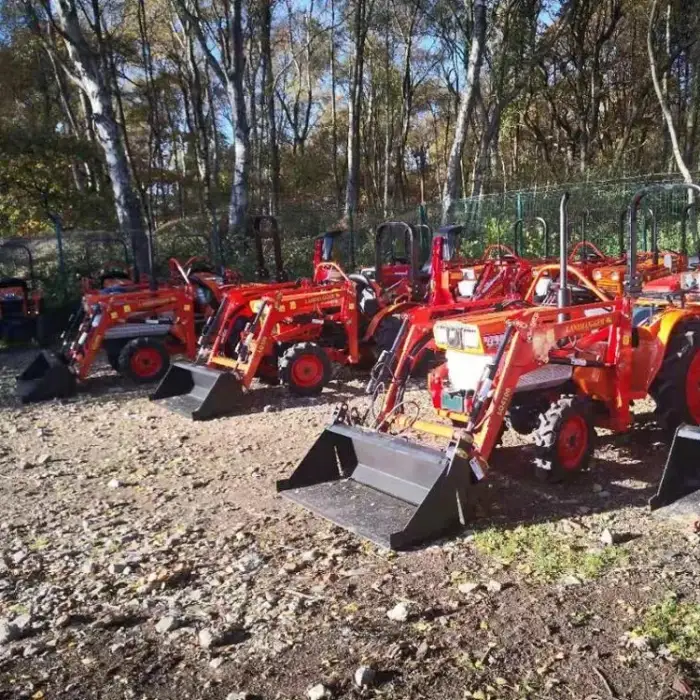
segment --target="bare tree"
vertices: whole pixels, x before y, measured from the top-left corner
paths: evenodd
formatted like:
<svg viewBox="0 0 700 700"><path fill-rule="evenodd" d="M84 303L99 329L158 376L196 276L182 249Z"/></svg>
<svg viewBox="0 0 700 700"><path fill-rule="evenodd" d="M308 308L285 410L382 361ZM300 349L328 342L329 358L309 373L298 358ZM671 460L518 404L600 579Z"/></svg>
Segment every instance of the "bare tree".
<svg viewBox="0 0 700 700"><path fill-rule="evenodd" d="M138 265L143 269L148 269L148 251L139 199L135 191L120 130L113 107L110 77L107 68L108 61L98 6L86 7L78 4L77 0L40 0L46 20L43 24L46 31L54 30L63 40L69 58L65 61L60 52L53 53L71 82L82 92L89 107L89 113L99 143L104 153L107 172L112 190L116 215L121 230L130 237ZM26 6L41 37L45 41L46 34L34 5L28 0ZM92 29L92 37L87 38L78 16L78 11L89 19L87 23ZM48 50L53 50L53 44L46 43Z"/></svg>
<svg viewBox="0 0 700 700"><path fill-rule="evenodd" d="M471 44L467 66L466 77L466 83L460 99L460 105L452 145L448 159L442 198L442 223L448 223L452 204L458 197L460 185L462 157L467 137L467 132L474 105L477 85L483 60L486 28L486 0L474 0L473 9L473 23L471 37Z"/></svg>

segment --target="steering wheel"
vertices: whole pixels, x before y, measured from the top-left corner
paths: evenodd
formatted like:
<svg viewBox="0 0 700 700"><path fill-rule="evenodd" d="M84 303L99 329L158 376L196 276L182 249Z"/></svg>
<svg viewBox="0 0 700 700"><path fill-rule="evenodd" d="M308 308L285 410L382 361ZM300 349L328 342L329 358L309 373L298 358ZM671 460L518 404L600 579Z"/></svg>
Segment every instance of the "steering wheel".
<svg viewBox="0 0 700 700"><path fill-rule="evenodd" d="M107 261L99 271L99 275L98 279L100 288L104 288L104 282L108 279L116 279L131 280L131 275L128 269L124 264L117 261Z"/></svg>
<svg viewBox="0 0 700 700"><path fill-rule="evenodd" d="M575 245L570 254L568 260L569 263L576 263L576 259L578 254L585 249L585 259L590 260L593 262L599 262L604 263L610 259L594 244L589 241L581 241ZM584 260L584 254L581 254L581 259ZM588 252L589 249L592 252Z"/></svg>

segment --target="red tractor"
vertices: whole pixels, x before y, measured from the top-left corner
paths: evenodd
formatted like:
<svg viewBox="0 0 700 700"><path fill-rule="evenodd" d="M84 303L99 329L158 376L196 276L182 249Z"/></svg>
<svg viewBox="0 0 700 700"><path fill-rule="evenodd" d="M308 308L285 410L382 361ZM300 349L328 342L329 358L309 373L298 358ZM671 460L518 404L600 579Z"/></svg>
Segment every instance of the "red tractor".
<svg viewBox="0 0 700 700"><path fill-rule="evenodd" d="M169 261L170 277L167 283L158 284L153 276L149 277L148 285L117 286L93 291L83 296L78 311L71 317L58 354L44 351L18 376L17 389L20 400L25 403L69 396L75 393L78 381L88 378L100 351L104 351L111 367L124 377L138 384L159 381L166 373L173 357L195 358L197 339L202 329L217 311L227 289L243 290L247 285L227 285L225 276L218 275L204 258L191 258L186 264L187 270L175 259ZM258 276L269 275L263 258L258 258ZM267 288L274 289L294 283L275 282L267 284ZM286 274L283 268L277 266L276 279L284 279ZM267 283L252 283L258 295ZM262 255L262 246L257 246L257 253ZM275 254L276 263L280 264L280 255Z"/></svg>
<svg viewBox="0 0 700 700"><path fill-rule="evenodd" d="M319 393L330 379L331 362L355 365L375 362L374 348L384 320L396 312L417 304L422 294L417 280L416 230L402 222L386 222L378 227L375 239L375 265L368 274L346 274L337 263L322 258L329 258L338 232L327 233L316 243L314 276L312 280L302 280L294 288L230 290L202 338L196 362L174 364L152 397L193 419L203 420L236 410L242 390L249 389L254 378L273 383L282 382L294 393L308 395ZM392 241L398 233L409 241L408 258L397 257L385 260L387 237Z"/></svg>
<svg viewBox="0 0 700 700"><path fill-rule="evenodd" d="M0 251L19 251L26 256L27 271L25 275L0 275L0 339L5 342L26 342L34 338L42 346L46 340L43 312L43 295L36 281L32 253L26 241L12 240L0 244Z"/></svg>

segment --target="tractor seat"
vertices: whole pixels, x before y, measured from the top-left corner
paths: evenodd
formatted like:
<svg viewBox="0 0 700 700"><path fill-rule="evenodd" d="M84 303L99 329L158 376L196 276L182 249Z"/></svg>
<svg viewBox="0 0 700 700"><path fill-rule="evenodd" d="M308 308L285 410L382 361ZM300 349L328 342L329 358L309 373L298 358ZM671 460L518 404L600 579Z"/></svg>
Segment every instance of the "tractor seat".
<svg viewBox="0 0 700 700"><path fill-rule="evenodd" d="M379 302L372 286L367 277L362 274L355 273L348 276L356 285L357 297L357 304L358 308L363 315L370 318L374 316L379 310Z"/></svg>

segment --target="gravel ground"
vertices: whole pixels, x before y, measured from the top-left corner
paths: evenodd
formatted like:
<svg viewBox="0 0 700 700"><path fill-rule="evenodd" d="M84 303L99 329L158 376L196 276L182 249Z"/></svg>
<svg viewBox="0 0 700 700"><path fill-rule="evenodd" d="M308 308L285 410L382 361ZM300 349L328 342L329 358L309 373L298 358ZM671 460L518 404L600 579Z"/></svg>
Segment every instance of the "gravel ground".
<svg viewBox="0 0 700 700"><path fill-rule="evenodd" d="M666 449L653 425L643 420L650 406L639 407L640 428L627 437L600 436L594 467L566 485L546 486L532 478L523 439L507 432L478 503L472 529L428 547L396 556L306 513L275 494L274 481L289 474L327 422L338 400L362 401L362 379L337 382L318 399L290 400L281 388L256 388L241 415L195 424L148 401L145 390L126 387L106 368L89 380L75 400L20 407L13 397L14 374L31 354L3 352L0 363L0 698L219 698L228 700L290 698L494 699L498 698L655 699L696 697L694 665L630 632L642 623L647 610L672 592L696 602L699 567L697 534L649 515L646 505L665 461ZM579 570L571 561L582 553L608 561L600 570ZM537 557L527 556L530 537L546 542ZM502 546L514 532L524 539L505 554ZM417 389L408 395L421 402Z"/></svg>

